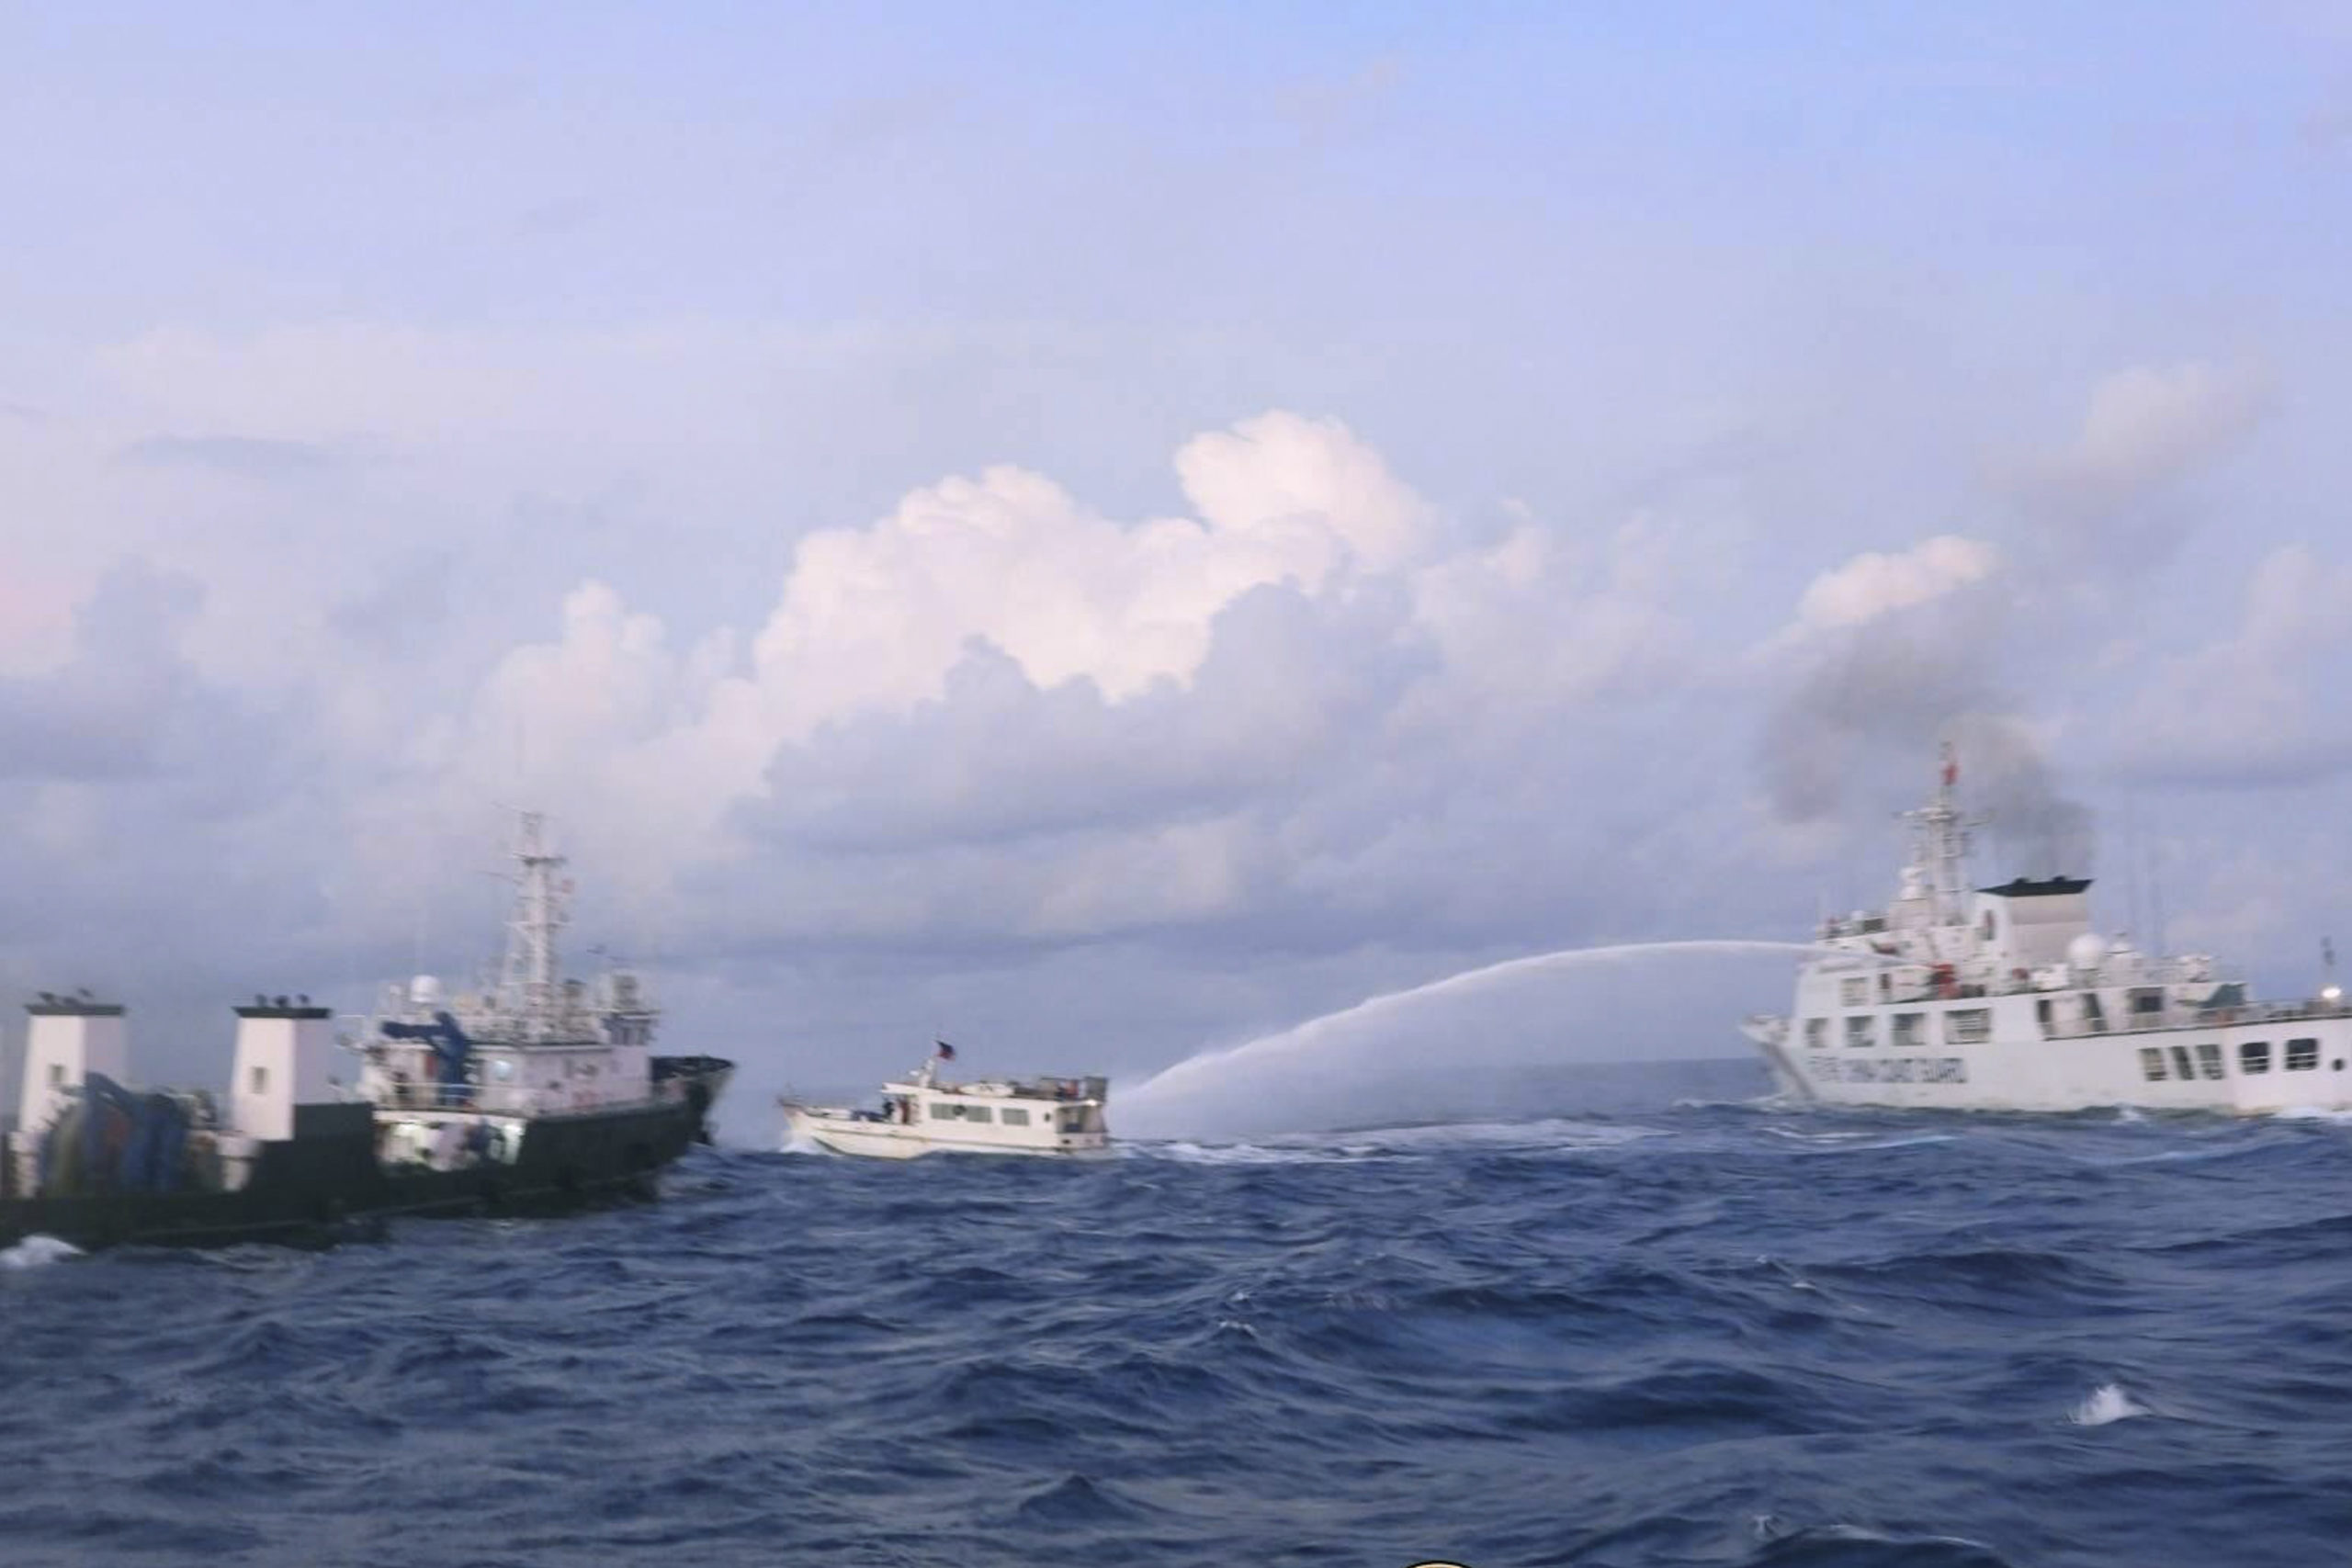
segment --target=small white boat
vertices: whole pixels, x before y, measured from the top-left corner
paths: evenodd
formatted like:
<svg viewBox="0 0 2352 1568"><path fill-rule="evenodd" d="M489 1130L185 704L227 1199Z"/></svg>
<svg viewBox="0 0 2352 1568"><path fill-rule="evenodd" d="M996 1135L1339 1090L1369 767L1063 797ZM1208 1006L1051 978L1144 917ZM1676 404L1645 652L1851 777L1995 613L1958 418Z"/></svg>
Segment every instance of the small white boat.
<svg viewBox="0 0 2352 1568"><path fill-rule="evenodd" d="M941 1042L938 1052L912 1075L883 1085L879 1109L813 1106L781 1097L786 1148L807 1142L838 1154L903 1158L938 1152L1080 1158L1107 1156L1111 1145L1103 1113L1108 1084L1103 1077L941 1081L939 1068L954 1059L954 1048Z"/></svg>

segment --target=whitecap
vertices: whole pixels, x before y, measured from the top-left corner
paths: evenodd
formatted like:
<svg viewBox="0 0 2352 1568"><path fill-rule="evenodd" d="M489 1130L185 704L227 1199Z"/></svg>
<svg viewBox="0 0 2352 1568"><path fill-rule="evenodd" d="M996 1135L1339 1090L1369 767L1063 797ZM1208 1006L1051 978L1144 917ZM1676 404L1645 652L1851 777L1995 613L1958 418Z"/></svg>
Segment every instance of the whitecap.
<svg viewBox="0 0 2352 1568"><path fill-rule="evenodd" d="M1120 1154L1128 1157L1152 1158L1189 1164L1217 1165L1262 1165L1341 1162L1364 1156L1350 1156L1340 1150L1272 1146L1249 1144L1204 1145L1183 1141L1148 1143L1130 1141L1116 1145Z"/></svg>
<svg viewBox="0 0 2352 1568"><path fill-rule="evenodd" d="M2119 1383L2109 1382L2098 1386L2072 1410L2069 1418L2075 1425L2088 1427L2103 1426L2124 1419L2154 1414L2148 1408L2134 1402Z"/></svg>
<svg viewBox="0 0 2352 1568"><path fill-rule="evenodd" d="M42 1267L83 1255L82 1250L58 1237L36 1234L28 1236L15 1246L0 1250L0 1269L21 1269Z"/></svg>
<svg viewBox="0 0 2352 1568"><path fill-rule="evenodd" d="M1124 1155L1188 1163L1254 1165L1370 1162L1420 1156L1430 1151L1466 1147L1501 1149L1522 1154L1572 1153L1619 1146L1667 1134L1661 1128L1552 1118L1517 1122L1464 1122L1353 1130L1341 1134L1295 1134L1256 1142L1206 1143L1185 1140L1125 1140L1117 1146Z"/></svg>
<svg viewBox="0 0 2352 1568"><path fill-rule="evenodd" d="M1524 1122L1460 1122L1354 1130L1346 1135L1353 1146L1380 1150L1469 1145L1494 1145L1537 1149L1557 1147L1578 1149L1614 1146L1667 1134L1664 1129L1639 1125L1593 1122L1568 1118L1547 1118Z"/></svg>
<svg viewBox="0 0 2352 1568"><path fill-rule="evenodd" d="M1905 1134L1873 1135L1868 1133L1843 1133L1811 1134L1783 1132L1780 1129L1766 1129L1804 1146L1794 1152L1808 1155L1832 1155L1894 1150L1958 1141L1961 1134L1932 1132Z"/></svg>

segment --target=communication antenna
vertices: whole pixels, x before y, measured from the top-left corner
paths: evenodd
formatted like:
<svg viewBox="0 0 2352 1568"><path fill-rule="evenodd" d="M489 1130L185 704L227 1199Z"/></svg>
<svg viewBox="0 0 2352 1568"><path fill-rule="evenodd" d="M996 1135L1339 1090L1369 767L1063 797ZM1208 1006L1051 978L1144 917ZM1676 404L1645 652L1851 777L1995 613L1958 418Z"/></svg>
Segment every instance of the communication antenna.
<svg viewBox="0 0 2352 1568"><path fill-rule="evenodd" d="M2122 848L2127 930L2136 932L2142 931L2139 853L2135 802L2127 797L2121 811ZM2162 956L2160 942L2156 944L2158 956Z"/></svg>

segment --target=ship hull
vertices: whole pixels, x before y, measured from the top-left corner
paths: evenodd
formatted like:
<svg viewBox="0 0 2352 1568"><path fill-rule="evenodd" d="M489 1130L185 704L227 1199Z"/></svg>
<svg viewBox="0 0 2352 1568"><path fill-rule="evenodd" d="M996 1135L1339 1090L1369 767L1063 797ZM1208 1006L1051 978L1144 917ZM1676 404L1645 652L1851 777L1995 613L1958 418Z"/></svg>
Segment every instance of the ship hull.
<svg viewBox="0 0 2352 1568"><path fill-rule="evenodd" d="M1749 1030L1783 1090L1823 1104L1888 1108L2063 1112L2113 1107L2255 1114L2352 1111L2352 1015L2290 1011L2184 1026L2047 1036L2035 1023L2030 995L1905 1007L1905 1012L1924 1018L1921 1044L1849 1047L1837 1040L1811 1049L1792 1043L1779 1029ZM1950 1039L1941 1014L1992 1012L1989 1037L1981 1040Z"/></svg>
<svg viewBox="0 0 2352 1568"><path fill-rule="evenodd" d="M1061 1159L1099 1159L1110 1156L1107 1138L1098 1134L1046 1141L1054 1135L1041 1133L1021 1140L1008 1135L1012 1129L994 1129L994 1136L943 1136L919 1125L864 1121L787 1105L784 1109L787 1145L805 1142L832 1154L904 1160L933 1154L966 1154Z"/></svg>
<svg viewBox="0 0 2352 1568"><path fill-rule="evenodd" d="M513 1161L488 1161L447 1170L379 1163L373 1117L356 1121L354 1130L265 1145L250 1180L240 1190L0 1198L0 1247L37 1235L54 1236L85 1251L122 1245L210 1247L255 1242L303 1243L335 1239L370 1223L396 1217L557 1213L603 1202L654 1195L657 1173L707 1136L704 1119L732 1068L712 1059L697 1059L684 1093L651 1104L532 1119Z"/></svg>

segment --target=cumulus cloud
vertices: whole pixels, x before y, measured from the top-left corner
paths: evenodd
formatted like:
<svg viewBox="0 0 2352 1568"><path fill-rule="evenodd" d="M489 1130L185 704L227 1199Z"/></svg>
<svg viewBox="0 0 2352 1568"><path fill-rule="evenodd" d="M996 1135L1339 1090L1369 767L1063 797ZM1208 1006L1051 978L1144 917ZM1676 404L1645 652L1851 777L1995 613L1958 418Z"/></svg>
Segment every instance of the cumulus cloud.
<svg viewBox="0 0 2352 1568"><path fill-rule="evenodd" d="M1341 571L1378 573L1397 568L1423 543L1432 525L1429 507L1340 423L1276 412L1186 443L1175 468L1198 516L1123 525L1090 512L1046 478L1009 468L920 490L869 528L823 531L801 542L783 598L752 646L756 701L780 736L799 736L832 716L932 697L968 638L983 637L1046 685L1082 676L1118 699L1161 677L1188 680L1205 653L1213 616L1243 591L1286 580L1313 593Z"/></svg>
<svg viewBox="0 0 2352 1568"><path fill-rule="evenodd" d="M2129 515L2157 493L2238 446L2261 421L2269 404L2267 382L2247 369L2187 360L2168 366L2134 366L2110 373L2093 388L2078 427L2070 442L2028 464L2019 478L2028 502L2078 529L2105 525L2144 539L2155 522Z"/></svg>
<svg viewBox="0 0 2352 1568"><path fill-rule="evenodd" d="M1939 534L1902 551L1864 553L1813 578L1790 624L1760 651L1778 690L1760 730L1766 802L1777 821L1800 825L1837 820L1854 799L1900 800L1940 740L1963 749L1979 802L1999 819L1994 841L2012 870L2085 869L2094 852L2089 811L2061 791L2048 745L2082 684L2068 672L2095 626L2115 626L2114 580L2147 576L2193 521L2169 492L2242 443L2267 410L2265 382L2246 370L2191 361L2118 369L2095 384L2072 436L2010 476L2030 527L2012 544Z"/></svg>
<svg viewBox="0 0 2352 1568"><path fill-rule="evenodd" d="M75 615L73 653L61 666L40 673L0 677L0 779L72 780L119 777L153 771L170 733L185 719L195 678L178 646L201 603L201 589L193 580L130 563L110 572Z"/></svg>
<svg viewBox="0 0 2352 1568"><path fill-rule="evenodd" d="M1528 522L1495 546L1459 543L1438 513L1341 423L1276 412L1184 443L1175 466L1193 514L1125 523L1099 514L1044 476L1008 467L922 487L872 524L806 536L764 625L741 642L723 631L679 649L662 623L599 583L572 593L558 637L506 654L459 721L407 737L396 793L447 819L514 777L628 867L641 903L730 910L731 941L1031 944L1272 918L1361 919L1391 899L1364 896L1367 879L1396 889L1458 865L1468 821L1423 836L1395 807L1419 793L1450 797L1481 761L1475 752L1536 716L1671 678L1684 638L1645 524L1574 541ZM1351 801L1371 779L1384 806Z"/></svg>
<svg viewBox="0 0 2352 1568"><path fill-rule="evenodd" d="M1953 536L1936 536L1902 553L1865 552L1815 580L1807 588L1798 606L1798 621L1804 628L1819 630L1855 626L1892 612L1926 603L1986 579L2000 566L2000 553L1987 543Z"/></svg>
<svg viewBox="0 0 2352 1568"><path fill-rule="evenodd" d="M1007 466L921 488L868 526L821 530L801 538L773 612L748 639L722 631L674 650L663 625L599 583L574 592L557 640L521 647L503 658L444 743L462 788L481 792L501 779L547 792L603 828L645 838L647 822L662 824L668 853L708 853L730 806L763 795L782 750L793 778L841 777L852 755L888 750L876 728L931 705L985 711L1011 683L1049 694L1023 716L1073 744L1073 713L1114 731L1162 708L1201 679L1223 617L1256 591L1284 587L1310 600L1343 603L1398 581L1436 528L1433 511L1339 423L1275 412L1185 444L1176 468L1198 515L1122 523L1091 511L1046 477ZM1315 694L1325 682L1317 655L1290 653L1238 676L1214 671L1215 705L1294 735L1316 728ZM895 773L876 779L876 801L905 795ZM972 748L988 739L962 717L959 739ZM820 734L831 761L804 761ZM1239 613L1234 637L1269 615ZM1168 745L1143 750L1167 768Z"/></svg>
<svg viewBox="0 0 2352 1568"><path fill-rule="evenodd" d="M2338 775L2352 763L2352 735L2340 694L2352 671L2352 569L2302 544L2273 550L2256 565L2245 590L2238 623L2226 636L2161 660L2120 724L2115 745L2124 766L2142 778L2215 784L2256 785L2301 784Z"/></svg>
<svg viewBox="0 0 2352 1568"><path fill-rule="evenodd" d="M1941 744L1951 742L1964 762L1972 807L1993 818L1992 858L2005 871L2087 870L2093 851L2090 814L2060 790L2042 727L2029 718L2008 660L2020 614L2018 585L1994 546L1940 535L1901 553L1865 553L1815 578L1804 592L1792 626L1767 649L1781 686L1760 732L1767 800L1779 820L1798 825L1843 819L1856 800L1908 805L1922 791Z"/></svg>

